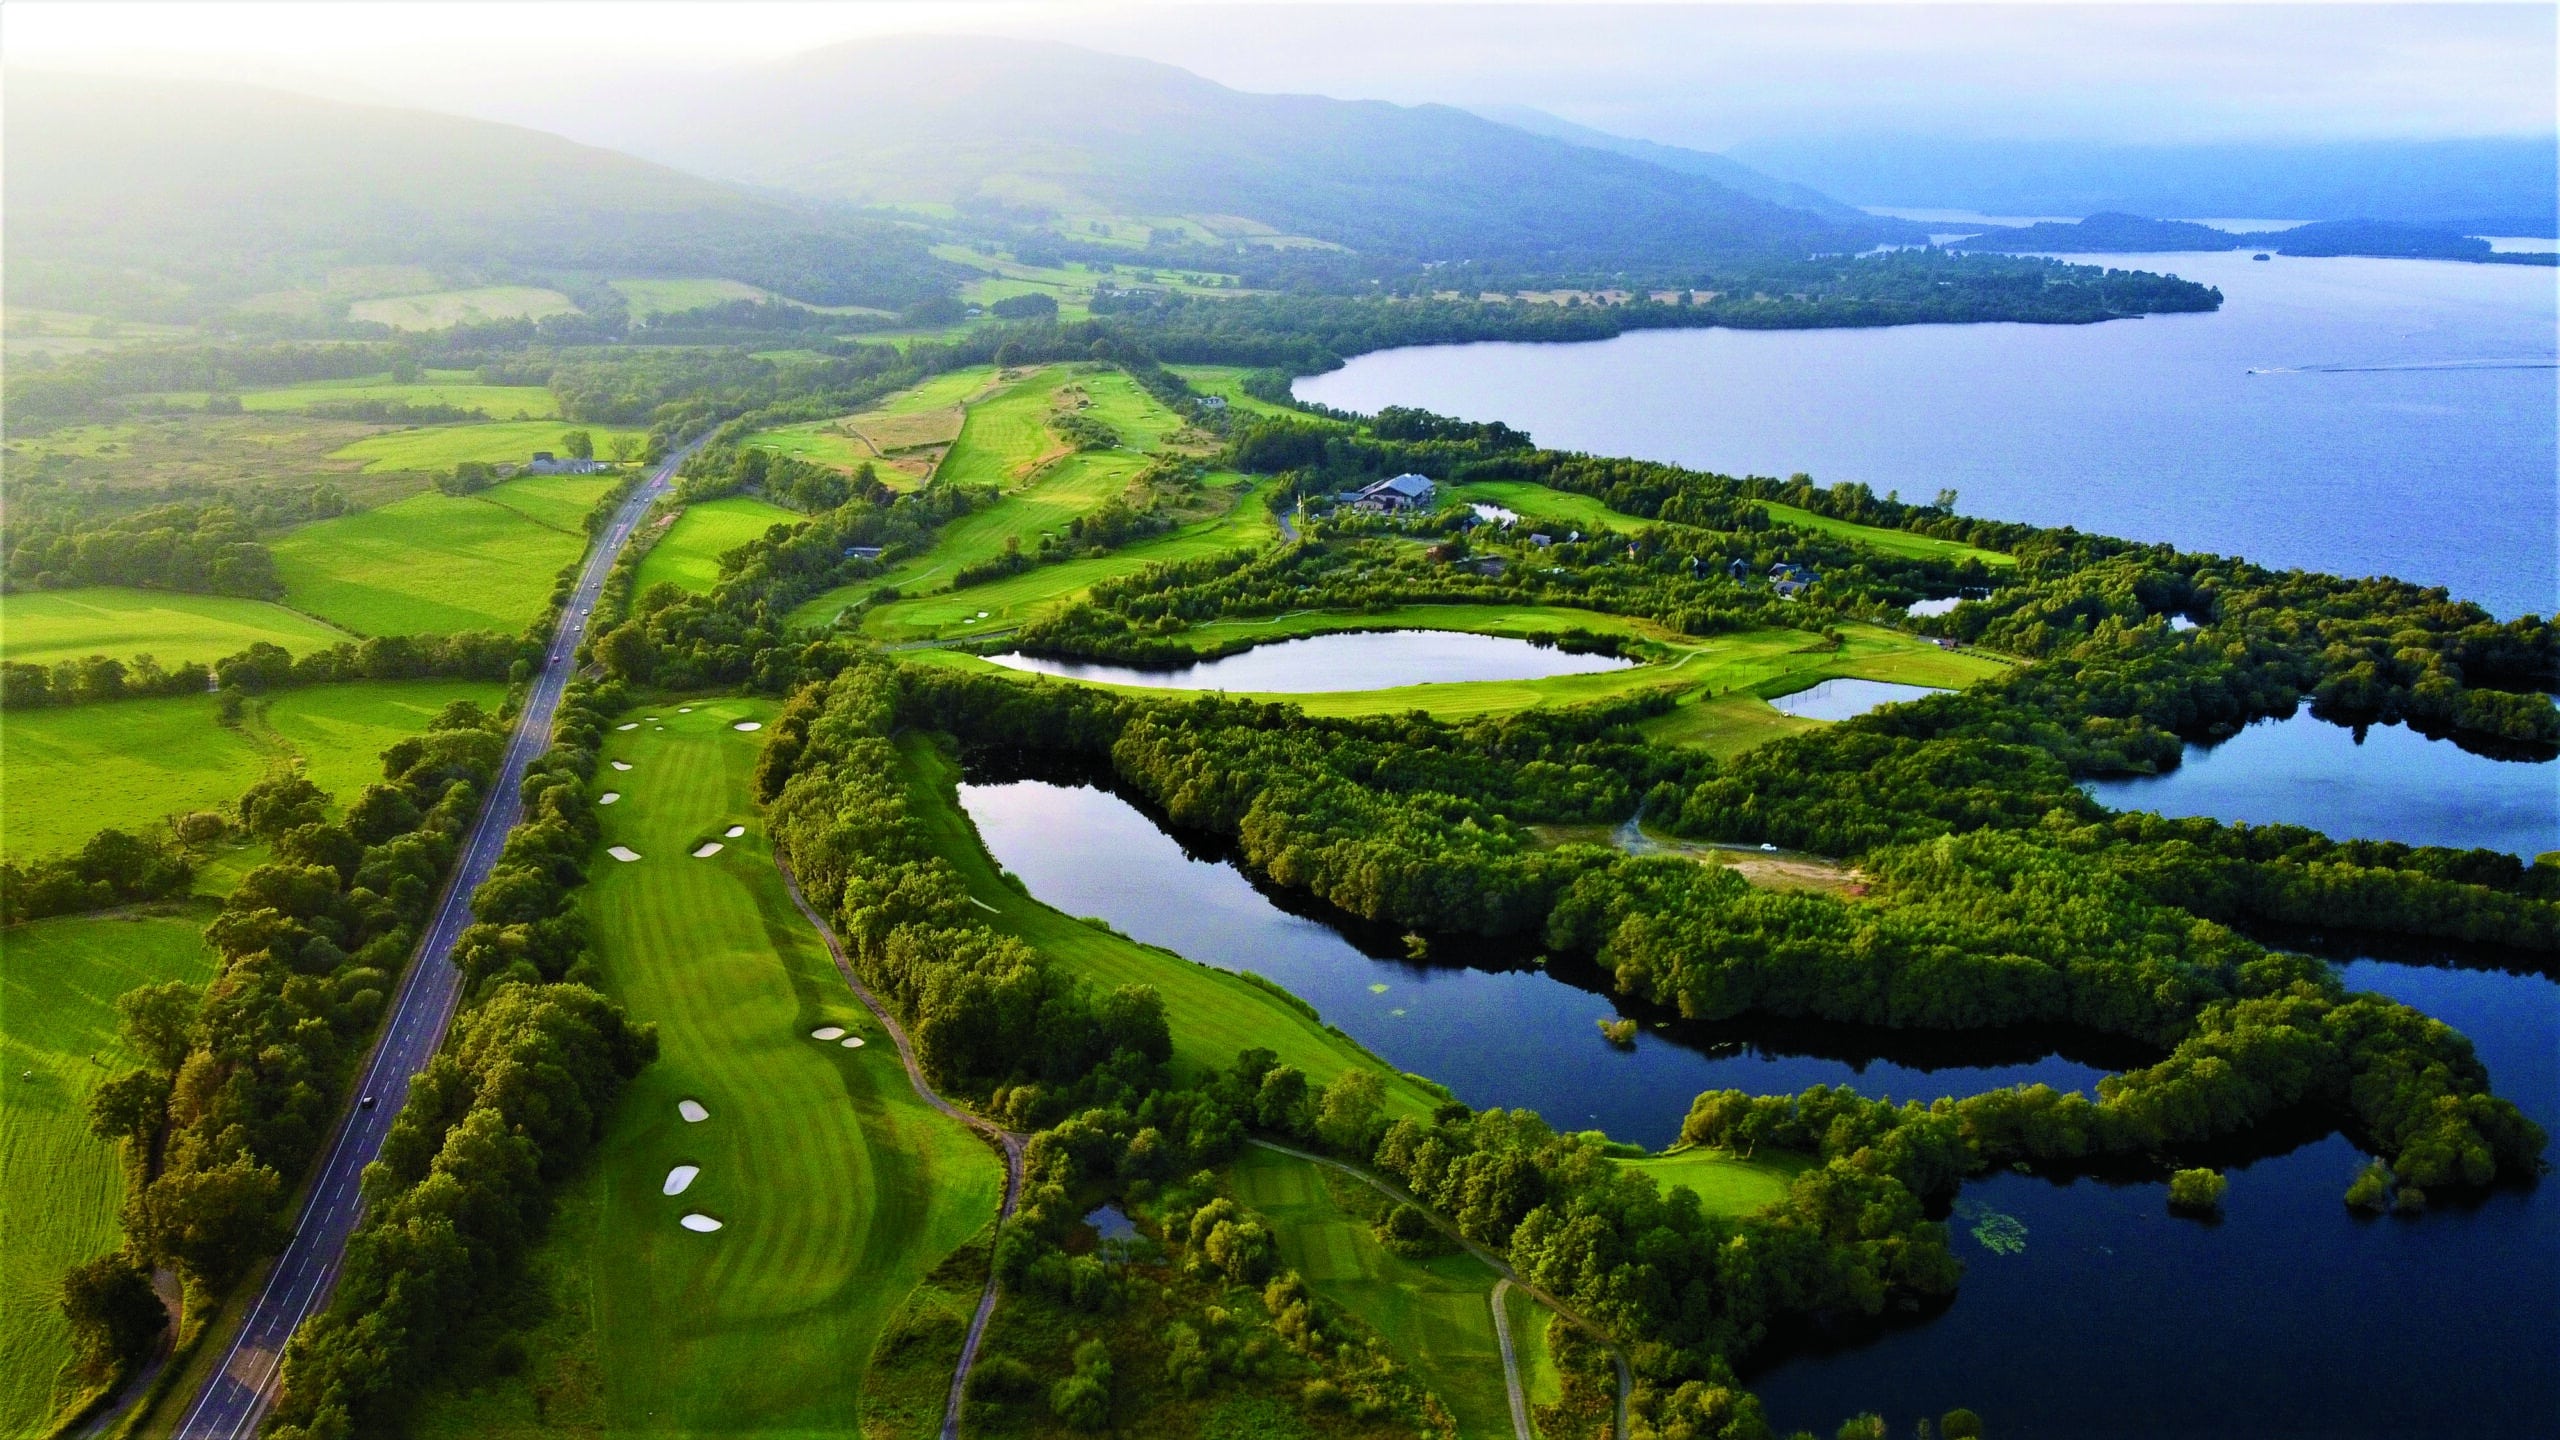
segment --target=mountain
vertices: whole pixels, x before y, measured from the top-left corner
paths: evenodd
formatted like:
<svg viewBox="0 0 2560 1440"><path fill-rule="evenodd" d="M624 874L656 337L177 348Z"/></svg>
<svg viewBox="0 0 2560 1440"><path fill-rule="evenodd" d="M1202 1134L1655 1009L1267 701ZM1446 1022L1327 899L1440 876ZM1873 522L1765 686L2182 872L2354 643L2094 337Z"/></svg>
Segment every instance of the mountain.
<svg viewBox="0 0 2560 1440"><path fill-rule="evenodd" d="M1834 219L1780 206L1709 178L1525 132L1454 108L1238 92L1175 67L1058 44L982 38L908 37L842 44L668 94L614 136L617 144L688 170L775 190L863 205L929 207L1049 224L1073 234L1124 221L1206 242L1309 241L1407 261L1488 260L1554 265L1675 264L1714 258L1864 249L1896 228L1894 222Z"/></svg>
<svg viewBox="0 0 2560 1440"><path fill-rule="evenodd" d="M2110 211L2076 222L2041 222L2030 226L1992 228L1950 243L1955 249L2009 253L2152 253L2186 251L2229 251L2251 242L2238 235L2194 222L2156 220Z"/></svg>
<svg viewBox="0 0 2560 1440"><path fill-rule="evenodd" d="M1611 152L1681 173L1701 176L1766 202L1842 221L1873 223L1875 216L1814 189L1776 178L1717 153L1622 136L1578 124L1526 105L1474 106L1475 113L1517 129L1588 148Z"/></svg>
<svg viewBox="0 0 2560 1440"><path fill-rule="evenodd" d="M194 315L265 292L317 285L352 266L414 266L473 283L545 270L726 276L820 303L900 304L946 289L951 274L906 232L870 222L846 222L641 160L518 127L416 111L356 105L227 84L13 72L6 94L5 229L10 303L130 313L139 302Z"/></svg>
<svg viewBox="0 0 2560 1440"><path fill-rule="evenodd" d="M2504 233L2560 235L2560 137L2534 137L2284 144L2115 145L2065 141L1949 140L1893 136L1848 136L1748 143L1731 151L1743 163L1814 186L1858 205L1965 209L1993 215L2088 215L2109 211L2154 215L2308 220L2363 216L2408 223L2460 223L2482 216L2525 217L2534 228Z"/></svg>

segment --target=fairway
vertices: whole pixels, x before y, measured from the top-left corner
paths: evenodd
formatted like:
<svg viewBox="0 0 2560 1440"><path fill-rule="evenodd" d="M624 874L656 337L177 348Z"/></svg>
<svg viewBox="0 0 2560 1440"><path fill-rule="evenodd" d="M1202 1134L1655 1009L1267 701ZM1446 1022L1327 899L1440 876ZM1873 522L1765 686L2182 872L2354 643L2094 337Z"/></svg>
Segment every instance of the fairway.
<svg viewBox="0 0 2560 1440"><path fill-rule="evenodd" d="M1463 503L1490 505L1510 510L1530 521L1546 520L1627 532L1662 523L1612 509L1595 498L1526 481L1478 481L1449 487L1448 493Z"/></svg>
<svg viewBox="0 0 2560 1440"><path fill-rule="evenodd" d="M55 1302L63 1270L114 1248L121 1240L116 1218L125 1187L119 1149L88 1133L88 1094L135 1062L117 1036L113 998L131 988L172 979L201 982L212 972L213 955L200 938L213 904L202 900L152 906L142 911L38 921L0 930L0 1142L0 1436L45 1434L47 1418L78 1389L61 1374L71 1357L69 1334Z"/></svg>
<svg viewBox="0 0 2560 1440"><path fill-rule="evenodd" d="M1944 560L1954 564L1973 559L1990 568L2015 567L2013 556L1903 530L1865 525L1820 515L1814 512L1776 502L1758 502L1773 521L1843 539L1889 555L1905 558Z"/></svg>
<svg viewBox="0 0 2560 1440"><path fill-rule="evenodd" d="M671 583L697 593L710 591L718 577L719 555L759 538L773 525L801 522L808 517L752 497L735 496L688 506L672 528L649 550L638 571L633 594L644 594L657 583Z"/></svg>
<svg viewBox="0 0 2560 1440"><path fill-rule="evenodd" d="M404 472L447 472L466 461L494 464L525 464L538 451L563 453L563 437L569 430L584 429L591 435L598 457L608 456L615 438L644 439L645 432L637 428L567 423L556 420L532 420L416 427L372 436L337 449L330 458L362 462L365 473Z"/></svg>
<svg viewBox="0 0 2560 1440"><path fill-rule="evenodd" d="M605 754L635 767L605 774L624 799L602 812L605 842L643 857L626 865L598 856L583 896L604 989L658 1031L661 1054L624 1095L574 1204L594 1204L592 1221L559 1231L531 1264L562 1267L592 1326L583 1384L595 1389L597 1420L609 1434L859 1434L864 1367L883 1323L927 1272L995 1216L1004 1172L982 1140L915 1097L890 1040L849 992L816 933L796 914L774 866L747 788L761 738L730 728L742 718L771 719L766 702L696 702L688 715L669 703L647 709L664 724L611 735ZM543 1430L533 1391L541 1375L442 1403L420 1433L484 1434ZM855 1050L809 1037L818 1026L843 1026L871 1043ZM748 830L713 857L694 859L691 850L739 823ZM701 1167L680 1199L661 1192L675 1165ZM676 1222L691 1211L719 1218L717 1234L691 1234ZM686 1124L676 1106L689 1098L708 1108L702 1124Z"/></svg>
<svg viewBox="0 0 2560 1440"><path fill-rule="evenodd" d="M1255 1146L1244 1149L1232 1168L1238 1198L1270 1219L1285 1263L1299 1272L1318 1297L1370 1326L1449 1410L1462 1437L1505 1440L1513 1434L1490 1305L1495 1272L1465 1250L1421 1260L1406 1259L1383 1248L1362 1211L1392 1202L1372 1191L1345 1205L1355 1181L1309 1161Z"/></svg>
<svg viewBox="0 0 2560 1440"><path fill-rule="evenodd" d="M102 654L125 661L146 653L168 668L196 661L209 664L260 641L277 645L298 656L354 638L322 622L272 603L232 597L103 586L51 591L25 591L0 598L0 659L41 664Z"/></svg>
<svg viewBox="0 0 2560 1440"><path fill-rule="evenodd" d="M540 318L547 315L576 313L578 308L566 295L551 289L518 285L498 285L359 301L348 306L349 319L384 324L396 330L438 330L462 324L514 318Z"/></svg>
<svg viewBox="0 0 2560 1440"><path fill-rule="evenodd" d="M585 552L583 530L553 521L574 511L557 487L595 481L519 480L467 497L425 493L383 507L308 525L279 538L272 546L290 604L361 634L454 633L471 630L518 631L541 615L550 598L557 573Z"/></svg>
<svg viewBox="0 0 2560 1440"><path fill-rule="evenodd" d="M1811 1159L1791 1152L1773 1151L1766 1156L1746 1160L1717 1151L1699 1148L1620 1162L1631 1171L1651 1177L1666 1191L1682 1185L1698 1195L1705 1214L1737 1216L1754 1212L1785 1197L1796 1175L1811 1167Z"/></svg>
<svg viewBox="0 0 2560 1440"><path fill-rule="evenodd" d="M12 712L0 734L0 767L7 779L0 793L0 855L18 861L75 849L102 827L142 833L173 813L232 807L246 789L274 769L295 765L343 805L379 775L379 753L397 740L419 732L450 699L471 698L494 711L505 689L495 682L421 680L343 684L283 692L258 704L236 728L218 724L214 696L190 695Z"/></svg>

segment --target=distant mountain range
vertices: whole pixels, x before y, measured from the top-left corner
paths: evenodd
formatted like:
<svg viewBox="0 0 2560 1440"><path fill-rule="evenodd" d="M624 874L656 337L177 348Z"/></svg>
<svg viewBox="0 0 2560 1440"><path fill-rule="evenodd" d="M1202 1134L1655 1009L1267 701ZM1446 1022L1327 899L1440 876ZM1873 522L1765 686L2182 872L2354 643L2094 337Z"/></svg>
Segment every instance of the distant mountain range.
<svg viewBox="0 0 2560 1440"><path fill-rule="evenodd" d="M1619 154L1677 172L1705 177L1755 198L1837 220L1872 223L1872 213L1835 199L1813 188L1770 176L1721 154L1628 137L1584 126L1525 105L1476 106L1477 114L1521 130L1578 145Z"/></svg>
<svg viewBox="0 0 2560 1440"><path fill-rule="evenodd" d="M2488 263L2553 264L2554 255L2499 253L2477 231L2454 227L2359 219L2317 222L2273 233L2237 233L2194 222L2150 219L2124 213L2101 213L2077 222L2041 222L2030 226L1985 228L1947 242L1956 249L2018 254L2213 252L2247 248L2294 256L2352 256L2441 259ZM1943 235L1961 227L1950 226L1938 232Z"/></svg>

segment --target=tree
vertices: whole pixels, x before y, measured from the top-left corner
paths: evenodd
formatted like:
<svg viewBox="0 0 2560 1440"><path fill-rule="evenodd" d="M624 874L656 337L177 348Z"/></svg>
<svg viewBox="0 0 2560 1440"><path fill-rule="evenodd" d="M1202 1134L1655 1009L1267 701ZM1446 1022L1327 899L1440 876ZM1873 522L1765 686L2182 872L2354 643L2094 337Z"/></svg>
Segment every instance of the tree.
<svg viewBox="0 0 2560 1440"><path fill-rule="evenodd" d="M146 1069L135 1069L101 1084L91 1095L89 1103L91 1133L104 1140L128 1140L147 1150L165 1123L171 1090L171 1075Z"/></svg>
<svg viewBox="0 0 2560 1440"><path fill-rule="evenodd" d="M173 1262L201 1283L219 1287L235 1279L278 1240L278 1213L284 1190L277 1172L243 1155L220 1167L172 1171L159 1177L128 1205L124 1219L128 1233L147 1243L148 1252Z"/></svg>
<svg viewBox="0 0 2560 1440"><path fill-rule="evenodd" d="M1365 1070L1346 1070L1324 1089L1315 1124L1318 1137L1335 1151L1365 1160L1374 1152L1385 1129L1383 1085L1377 1076Z"/></svg>
<svg viewBox="0 0 2560 1440"><path fill-rule="evenodd" d="M121 1249L71 1268L62 1281L60 1303L85 1369L100 1374L114 1364L137 1365L149 1357L155 1341L167 1327L168 1315L146 1272Z"/></svg>
<svg viewBox="0 0 2560 1440"><path fill-rule="evenodd" d="M300 775L288 775L261 781L245 792L238 806L243 823L252 833L270 841L301 825L320 823L324 818L329 796Z"/></svg>
<svg viewBox="0 0 2560 1440"><path fill-rule="evenodd" d="M2209 1213L2218 1210L2228 1184L2227 1178L2213 1169L2196 1168L2179 1170L2172 1177L2168 1192L2168 1203L2173 1210L2197 1213Z"/></svg>
<svg viewBox="0 0 2560 1440"><path fill-rule="evenodd" d="M1944 1440L1979 1440L1984 1433L1982 1420L1974 1411L1958 1406L1943 1414L1939 1422L1940 1433Z"/></svg>
<svg viewBox="0 0 2560 1440"><path fill-rule="evenodd" d="M584 428L564 432L560 441L562 452L575 459L584 460L592 459L594 455L594 445L592 433Z"/></svg>
<svg viewBox="0 0 2560 1440"><path fill-rule="evenodd" d="M639 436L626 433L614 436L609 445L610 458L618 465L629 464L640 455L643 443Z"/></svg>
<svg viewBox="0 0 2560 1440"><path fill-rule="evenodd" d="M119 995L114 1003L119 1015L119 1032L127 1044L155 1071L174 1075L194 1045L201 992L179 980L134 988Z"/></svg>

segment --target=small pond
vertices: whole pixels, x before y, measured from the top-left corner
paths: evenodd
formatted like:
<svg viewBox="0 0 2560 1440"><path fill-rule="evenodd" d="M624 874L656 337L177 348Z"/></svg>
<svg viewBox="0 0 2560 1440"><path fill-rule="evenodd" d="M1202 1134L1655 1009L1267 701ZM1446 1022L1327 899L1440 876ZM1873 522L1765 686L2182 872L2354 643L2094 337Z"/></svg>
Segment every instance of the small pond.
<svg viewBox="0 0 2560 1440"><path fill-rule="evenodd" d="M1861 679L1837 678L1768 701L1773 708L1797 718L1827 721L1847 720L1887 704L1913 700L1946 692L1939 688Z"/></svg>
<svg viewBox="0 0 2560 1440"><path fill-rule="evenodd" d="M1534 949L1460 937L1434 938L1425 959L1410 959L1402 935L1326 909L1302 895L1258 887L1224 853L1200 841L1178 839L1126 799L1093 785L996 778L976 761L960 797L992 856L1044 902L1071 915L1098 917L1134 937L1199 961L1275 980L1394 1066L1441 1080L1472 1106L1531 1107L1562 1129L1605 1128L1612 1136L1656 1147L1671 1142L1695 1094L1723 1087L1792 1094L1814 1083L1854 1084L1867 1093L1926 1099L2037 1081L2088 1091L2102 1075L2148 1058L2098 1037L2023 1034L1953 1038L1809 1022L1708 1026L1607 997L1605 975L1588 966L1539 966ZM1631 1049L1607 1043L1596 1023L1623 1013L1643 1022Z"/></svg>
<svg viewBox="0 0 2560 1440"><path fill-rule="evenodd" d="M2489 848L2530 856L2560 847L2560 764L2492 758L2399 726L2345 727L2317 720L2306 708L2285 719L2260 720L2222 742L2188 745L2179 768L2161 776L2096 781L2085 787L2102 803L2120 810L2149 811L2173 817L2208 816L2230 822L2305 824L2335 836L2395 840L2410 844Z"/></svg>
<svg viewBox="0 0 2560 1440"><path fill-rule="evenodd" d="M1432 629L1324 634L1268 643L1225 657L1172 668L1083 663L1012 654L989 656L997 665L1078 680L1140 687L1270 693L1365 691L1428 683L1528 680L1631 668L1635 661L1599 654L1577 654L1522 639Z"/></svg>

